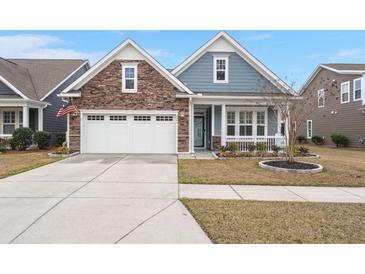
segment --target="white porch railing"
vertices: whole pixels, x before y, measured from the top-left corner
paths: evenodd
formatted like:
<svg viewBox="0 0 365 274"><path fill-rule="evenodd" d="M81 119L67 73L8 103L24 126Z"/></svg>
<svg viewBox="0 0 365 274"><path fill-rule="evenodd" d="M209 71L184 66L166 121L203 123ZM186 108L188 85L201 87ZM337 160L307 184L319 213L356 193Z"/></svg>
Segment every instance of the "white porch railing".
<svg viewBox="0 0 365 274"><path fill-rule="evenodd" d="M284 149L285 147L286 141L284 136L265 136L259 137L245 136L227 136L226 139L226 145L234 144L240 152L241 151L249 151L249 149L252 145L256 145L255 146L259 143L265 144L266 146L266 150L268 151L272 151L275 146L279 147L280 149Z"/></svg>

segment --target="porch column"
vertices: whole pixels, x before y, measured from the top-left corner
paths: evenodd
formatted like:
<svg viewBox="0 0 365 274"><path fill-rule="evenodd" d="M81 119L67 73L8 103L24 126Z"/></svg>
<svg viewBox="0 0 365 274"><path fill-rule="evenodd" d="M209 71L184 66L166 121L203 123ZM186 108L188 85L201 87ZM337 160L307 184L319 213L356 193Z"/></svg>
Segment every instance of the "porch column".
<svg viewBox="0 0 365 274"><path fill-rule="evenodd" d="M361 82L362 98L362 105L365 105L365 74L363 74L362 77Z"/></svg>
<svg viewBox="0 0 365 274"><path fill-rule="evenodd" d="M280 109L275 110L277 111L277 133L278 135L280 134L281 136L281 114Z"/></svg>
<svg viewBox="0 0 365 274"><path fill-rule="evenodd" d="M43 131L43 109L44 108L40 107L38 109L38 131Z"/></svg>
<svg viewBox="0 0 365 274"><path fill-rule="evenodd" d="M29 107L27 106L23 106L23 127L29 127Z"/></svg>
<svg viewBox="0 0 365 274"><path fill-rule="evenodd" d="M222 104L221 113L221 146L225 146L226 144L226 105L224 104Z"/></svg>
<svg viewBox="0 0 365 274"><path fill-rule="evenodd" d="M213 137L215 133L215 105L212 104L211 107L211 139L210 137L211 141L211 149L215 148L213 146Z"/></svg>
<svg viewBox="0 0 365 274"><path fill-rule="evenodd" d="M191 144L191 153L195 153L194 146L194 137L195 139L194 130L194 105L192 101L191 102L191 109L190 124Z"/></svg>

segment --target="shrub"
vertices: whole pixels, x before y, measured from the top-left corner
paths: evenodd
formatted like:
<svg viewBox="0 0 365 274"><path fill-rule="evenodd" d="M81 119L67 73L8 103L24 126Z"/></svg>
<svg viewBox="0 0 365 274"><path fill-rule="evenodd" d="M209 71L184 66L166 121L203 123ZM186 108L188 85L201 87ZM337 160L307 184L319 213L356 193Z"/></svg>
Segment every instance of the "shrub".
<svg viewBox="0 0 365 274"><path fill-rule="evenodd" d="M232 143L229 144L225 146L223 146L219 149L223 152L229 151L233 152L236 152L238 150L238 146L236 144Z"/></svg>
<svg viewBox="0 0 365 274"><path fill-rule="evenodd" d="M248 151L250 152L254 152L256 148L256 145L255 144L252 144L248 145Z"/></svg>
<svg viewBox="0 0 365 274"><path fill-rule="evenodd" d="M266 151L267 150L267 146L266 143L257 143L256 146L256 150L259 151Z"/></svg>
<svg viewBox="0 0 365 274"><path fill-rule="evenodd" d="M297 146L299 147L295 147L295 155L300 156L301 156L305 155L309 153L309 149L303 146Z"/></svg>
<svg viewBox="0 0 365 274"><path fill-rule="evenodd" d="M57 148L57 153L62 154L68 154L70 152L68 148L66 147L68 146L62 146Z"/></svg>
<svg viewBox="0 0 365 274"><path fill-rule="evenodd" d="M34 133L34 140L37 145L38 145L39 149L44 149L50 146L51 138L51 134L49 132L43 131L39 131Z"/></svg>
<svg viewBox="0 0 365 274"><path fill-rule="evenodd" d="M336 144L336 147L345 146L347 146L349 142L348 138L343 135L339 134L332 134L331 137L332 142Z"/></svg>
<svg viewBox="0 0 365 274"><path fill-rule="evenodd" d="M306 138L304 136L300 135L301 136L297 136L297 140L299 144L304 144L306 140Z"/></svg>
<svg viewBox="0 0 365 274"><path fill-rule="evenodd" d="M0 153L7 151L6 150L6 146L4 144L0 143Z"/></svg>
<svg viewBox="0 0 365 274"><path fill-rule="evenodd" d="M323 145L324 143L324 138L319 136L313 136L311 139L312 142L317 145Z"/></svg>
<svg viewBox="0 0 365 274"><path fill-rule="evenodd" d="M7 140L8 143L12 150L16 150L17 145L16 144L16 143L13 138L11 138Z"/></svg>
<svg viewBox="0 0 365 274"><path fill-rule="evenodd" d="M13 132L13 136L12 140L14 148L16 148L20 150L24 150L32 144L33 131L29 128L18 128Z"/></svg>
<svg viewBox="0 0 365 274"><path fill-rule="evenodd" d="M275 145L272 146L272 151L277 154L278 154L281 149L279 146Z"/></svg>
<svg viewBox="0 0 365 274"><path fill-rule="evenodd" d="M56 136L56 140L57 146L63 146L63 144L66 140L66 134L64 133L57 133Z"/></svg>

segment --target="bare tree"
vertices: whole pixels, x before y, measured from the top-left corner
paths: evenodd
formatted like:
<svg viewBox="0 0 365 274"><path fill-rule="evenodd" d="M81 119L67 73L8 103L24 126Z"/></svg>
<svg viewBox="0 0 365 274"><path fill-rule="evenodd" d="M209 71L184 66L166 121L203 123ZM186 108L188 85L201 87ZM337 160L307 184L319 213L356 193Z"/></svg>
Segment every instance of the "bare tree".
<svg viewBox="0 0 365 274"><path fill-rule="evenodd" d="M319 100L323 100L323 104L329 99L334 89L338 89L337 83L333 80L321 78L318 85L313 85L305 91L304 97L293 91L294 82L288 88L287 92L283 93L278 92L275 83L266 84L263 89L265 96L264 104L271 106L284 124L285 126L284 135L286 140L285 145L285 151L288 162L294 162L295 151L297 143L297 139L299 130L318 107ZM319 95L318 91L324 89L324 93L323 97Z"/></svg>

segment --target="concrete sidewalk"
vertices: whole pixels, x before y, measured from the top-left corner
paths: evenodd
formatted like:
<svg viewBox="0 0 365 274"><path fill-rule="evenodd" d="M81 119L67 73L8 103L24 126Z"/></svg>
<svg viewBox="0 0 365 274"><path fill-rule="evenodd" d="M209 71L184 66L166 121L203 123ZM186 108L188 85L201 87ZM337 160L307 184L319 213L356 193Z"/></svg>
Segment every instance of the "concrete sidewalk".
<svg viewBox="0 0 365 274"><path fill-rule="evenodd" d="M365 187L317 187L295 186L271 186L249 185L218 185L180 184L179 198L216 199L257 200L272 201L291 201L326 202L349 203L365 203Z"/></svg>

